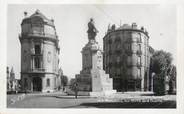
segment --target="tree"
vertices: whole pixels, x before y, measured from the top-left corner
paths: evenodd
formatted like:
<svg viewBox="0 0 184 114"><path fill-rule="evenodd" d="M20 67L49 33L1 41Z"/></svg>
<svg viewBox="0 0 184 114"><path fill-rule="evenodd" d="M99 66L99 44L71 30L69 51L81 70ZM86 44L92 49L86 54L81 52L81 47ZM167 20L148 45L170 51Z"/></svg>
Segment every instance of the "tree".
<svg viewBox="0 0 184 114"><path fill-rule="evenodd" d="M61 78L61 82L63 86L63 87L67 86L68 82L68 77L64 75L62 75Z"/></svg>
<svg viewBox="0 0 184 114"><path fill-rule="evenodd" d="M70 80L70 88L71 90L75 90L75 86L76 80L77 79L73 78Z"/></svg>
<svg viewBox="0 0 184 114"><path fill-rule="evenodd" d="M172 57L171 53L163 51L164 50L158 50L160 51L155 51L152 57L151 58L152 61L151 64L152 62L151 67L151 71L157 74L159 74L163 72L166 72L169 68L172 62Z"/></svg>
<svg viewBox="0 0 184 114"><path fill-rule="evenodd" d="M176 66L175 65L171 65L170 69L168 70L169 80L169 89L168 93L171 94L176 93L176 74L177 76L176 70Z"/></svg>
<svg viewBox="0 0 184 114"><path fill-rule="evenodd" d="M166 93L166 76L168 76L168 70L170 69L172 61L172 57L171 53L163 51L164 50L158 50L160 51L155 51L152 56L151 59L151 72L154 72L156 74L153 78L153 91L158 95L162 95Z"/></svg>

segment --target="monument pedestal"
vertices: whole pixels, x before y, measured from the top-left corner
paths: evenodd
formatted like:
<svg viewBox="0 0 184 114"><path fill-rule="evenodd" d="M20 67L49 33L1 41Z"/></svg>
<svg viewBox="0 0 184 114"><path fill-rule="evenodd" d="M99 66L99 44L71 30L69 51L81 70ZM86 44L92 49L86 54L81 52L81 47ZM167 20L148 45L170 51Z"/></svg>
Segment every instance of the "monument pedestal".
<svg viewBox="0 0 184 114"><path fill-rule="evenodd" d="M90 95L93 96L98 96L109 95L117 92L115 91L117 90L113 90L113 85L112 80L113 79L109 78L109 74L106 74L104 70L100 69L93 69L91 70L92 78L92 92L90 92Z"/></svg>
<svg viewBox="0 0 184 114"><path fill-rule="evenodd" d="M76 76L76 80L78 85L78 91L81 91L90 92L90 96L96 96L107 95L112 94L117 92L114 90L113 89L112 79L110 78L108 73L107 75L103 69L103 55L101 50L98 44L99 43L94 40L89 40L89 41L82 50L82 70L79 75L78 73Z"/></svg>

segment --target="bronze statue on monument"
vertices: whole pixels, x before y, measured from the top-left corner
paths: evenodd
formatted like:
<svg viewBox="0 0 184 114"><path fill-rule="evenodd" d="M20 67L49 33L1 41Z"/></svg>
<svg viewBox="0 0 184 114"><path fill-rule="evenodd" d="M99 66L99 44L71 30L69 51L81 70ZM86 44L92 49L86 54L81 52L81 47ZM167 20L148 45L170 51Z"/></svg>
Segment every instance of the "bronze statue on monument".
<svg viewBox="0 0 184 114"><path fill-rule="evenodd" d="M88 29L87 34L88 32L88 36L89 42L91 40L95 40L96 34L97 36L98 30L96 28L94 24L94 22L93 18L90 18L90 22L88 24Z"/></svg>

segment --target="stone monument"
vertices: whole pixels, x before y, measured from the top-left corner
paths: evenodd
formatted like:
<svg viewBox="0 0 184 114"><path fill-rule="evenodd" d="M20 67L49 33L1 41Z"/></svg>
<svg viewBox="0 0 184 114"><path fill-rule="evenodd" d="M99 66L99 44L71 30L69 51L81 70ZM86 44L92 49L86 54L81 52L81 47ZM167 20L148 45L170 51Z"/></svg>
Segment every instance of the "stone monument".
<svg viewBox="0 0 184 114"><path fill-rule="evenodd" d="M113 90L112 78L109 78L109 74L108 73L107 75L103 69L103 53L98 43L95 38L98 32L98 31L94 25L94 22L92 18L91 18L89 23L88 24L88 32L87 30L88 36L88 42L82 50L82 69L79 74L76 75L76 81L78 84L78 91L88 92L90 96L98 96L103 94L103 95L115 93L117 91Z"/></svg>

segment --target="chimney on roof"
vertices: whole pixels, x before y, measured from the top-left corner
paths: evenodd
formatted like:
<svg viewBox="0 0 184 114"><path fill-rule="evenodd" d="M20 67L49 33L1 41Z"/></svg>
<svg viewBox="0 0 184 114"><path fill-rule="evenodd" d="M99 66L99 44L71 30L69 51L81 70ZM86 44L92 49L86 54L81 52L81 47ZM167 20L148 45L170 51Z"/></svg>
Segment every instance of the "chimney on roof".
<svg viewBox="0 0 184 114"><path fill-rule="evenodd" d="M28 13L26 11L25 10L24 15L26 18Z"/></svg>
<svg viewBox="0 0 184 114"><path fill-rule="evenodd" d="M137 24L135 23L136 22L132 23L132 28L135 29L137 28Z"/></svg>
<svg viewBox="0 0 184 114"><path fill-rule="evenodd" d="M111 29L111 27L110 23L109 23L107 31L108 33Z"/></svg>
<svg viewBox="0 0 184 114"><path fill-rule="evenodd" d="M7 73L9 73L9 67L7 67Z"/></svg>
<svg viewBox="0 0 184 114"><path fill-rule="evenodd" d="M144 27L142 25L141 30L144 31Z"/></svg>
<svg viewBox="0 0 184 114"><path fill-rule="evenodd" d="M113 24L111 28L113 30L117 29L116 28L115 24Z"/></svg>
<svg viewBox="0 0 184 114"><path fill-rule="evenodd" d="M54 22L54 19L52 17L51 22Z"/></svg>

